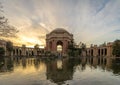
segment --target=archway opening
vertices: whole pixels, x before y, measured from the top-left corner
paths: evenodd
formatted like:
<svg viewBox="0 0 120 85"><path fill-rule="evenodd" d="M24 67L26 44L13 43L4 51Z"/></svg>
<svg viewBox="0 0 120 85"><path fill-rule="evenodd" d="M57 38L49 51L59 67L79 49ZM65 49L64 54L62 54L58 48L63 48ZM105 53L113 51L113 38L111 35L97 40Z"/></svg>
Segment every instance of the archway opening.
<svg viewBox="0 0 120 85"><path fill-rule="evenodd" d="M16 52L18 56L18 49L16 49Z"/></svg>
<svg viewBox="0 0 120 85"><path fill-rule="evenodd" d="M33 57L34 53L32 50L32 55Z"/></svg>
<svg viewBox="0 0 120 85"><path fill-rule="evenodd" d="M107 49L105 47L105 57L107 54Z"/></svg>
<svg viewBox="0 0 120 85"><path fill-rule="evenodd" d="M98 51L98 56L100 56L100 48Z"/></svg>
<svg viewBox="0 0 120 85"><path fill-rule="evenodd" d="M28 56L28 51L26 51L26 55Z"/></svg>
<svg viewBox="0 0 120 85"><path fill-rule="evenodd" d="M91 51L91 56L93 56L93 48Z"/></svg>
<svg viewBox="0 0 120 85"><path fill-rule="evenodd" d="M20 55L22 55L22 51L20 49L19 53L20 51Z"/></svg>
<svg viewBox="0 0 120 85"><path fill-rule="evenodd" d="M57 50L58 52L62 52L62 46L61 45L57 45Z"/></svg>
<svg viewBox="0 0 120 85"><path fill-rule="evenodd" d="M15 49L13 49L13 55L15 55Z"/></svg>
<svg viewBox="0 0 120 85"><path fill-rule="evenodd" d="M60 54L63 50L63 42L62 41L58 41L57 44L57 52L60 52Z"/></svg>

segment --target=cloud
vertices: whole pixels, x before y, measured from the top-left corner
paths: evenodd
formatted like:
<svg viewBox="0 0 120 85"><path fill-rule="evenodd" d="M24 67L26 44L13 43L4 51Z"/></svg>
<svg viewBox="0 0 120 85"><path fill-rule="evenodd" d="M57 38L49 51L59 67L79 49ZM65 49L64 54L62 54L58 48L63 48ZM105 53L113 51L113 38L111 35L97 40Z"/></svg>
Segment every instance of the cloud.
<svg viewBox="0 0 120 85"><path fill-rule="evenodd" d="M54 29L60 27L62 27L69 31L69 32L74 34L75 41L78 43L80 42L84 42L88 44L94 43L99 44L105 41L108 42L108 41L112 41L119 37L117 29L118 30L120 30L120 1L118 0L51 0L53 1L47 0L3 0L2 3L3 3L6 17L8 17L10 24L11 24L17 27L20 31L18 34L19 39L18 41L23 41L18 43L25 43L25 44L29 42L29 43L33 44L37 43L41 44L45 44L45 35ZM17 40L17 39L15 40L16 42Z"/></svg>

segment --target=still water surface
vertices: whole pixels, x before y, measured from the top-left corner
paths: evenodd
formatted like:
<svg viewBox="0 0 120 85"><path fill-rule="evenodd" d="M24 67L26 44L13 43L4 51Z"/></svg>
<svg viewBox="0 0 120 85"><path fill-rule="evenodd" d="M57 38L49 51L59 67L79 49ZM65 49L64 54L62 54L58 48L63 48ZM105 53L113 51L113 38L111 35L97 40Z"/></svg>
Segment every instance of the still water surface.
<svg viewBox="0 0 120 85"><path fill-rule="evenodd" d="M17 58L13 59L5 58L4 59L0 59L0 85L120 85L120 61L117 59L114 60L109 58L107 59L89 58L74 58L54 59L50 59L44 58L46 59L34 58Z"/></svg>

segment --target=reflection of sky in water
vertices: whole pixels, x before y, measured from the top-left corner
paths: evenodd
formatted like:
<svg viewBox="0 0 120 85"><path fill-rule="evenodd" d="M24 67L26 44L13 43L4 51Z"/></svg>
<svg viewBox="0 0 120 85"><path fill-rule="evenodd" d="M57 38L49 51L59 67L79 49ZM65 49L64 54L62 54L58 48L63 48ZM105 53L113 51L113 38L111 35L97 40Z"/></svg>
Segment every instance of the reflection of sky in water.
<svg viewBox="0 0 120 85"><path fill-rule="evenodd" d="M1 69L4 69L0 67L0 85L54 85L59 84L82 85L119 85L120 81L120 76L115 76L115 74L113 74L113 70L111 67L111 65L107 66L106 66L103 64L99 65L95 64L97 63L89 64L91 63L84 64L86 63L78 59L65 59L59 60L61 59L53 60L46 59L44 60L38 59L38 60L33 58L25 59L24 58L19 60L14 60L13 67L10 69L14 69L13 70L9 72L9 70L5 71L2 72ZM9 62L6 61L4 68L5 70L5 67L9 66ZM119 68L117 71L120 72ZM93 65L97 65L97 66L96 67ZM106 63L110 63L110 60L109 62ZM58 79L60 80L55 80ZM59 82L61 81L62 83Z"/></svg>
<svg viewBox="0 0 120 85"><path fill-rule="evenodd" d="M120 81L120 76L114 76L112 72L110 72L100 69L95 69L94 66L91 70L91 67L87 65L85 70L83 71L80 70L80 66L77 66L74 73L73 78L73 80L69 80L65 82L69 84L72 85L119 85Z"/></svg>
<svg viewBox="0 0 120 85"><path fill-rule="evenodd" d="M44 84L50 83L44 80L46 80L46 73L45 75L46 71L46 68L45 63L41 62L39 64L36 68L35 64L34 59L29 59L29 61L22 60L22 62L20 59L20 63L19 65L15 64L14 65L14 71L10 73L8 72L9 73L5 73L1 75L0 76L0 85L16 85L18 84L23 85L27 85L25 84L31 85L35 83L35 85L37 85L37 83L41 84L45 83ZM25 68L24 66L25 64Z"/></svg>
<svg viewBox="0 0 120 85"><path fill-rule="evenodd" d="M62 60L57 60L57 67L58 69L62 69Z"/></svg>

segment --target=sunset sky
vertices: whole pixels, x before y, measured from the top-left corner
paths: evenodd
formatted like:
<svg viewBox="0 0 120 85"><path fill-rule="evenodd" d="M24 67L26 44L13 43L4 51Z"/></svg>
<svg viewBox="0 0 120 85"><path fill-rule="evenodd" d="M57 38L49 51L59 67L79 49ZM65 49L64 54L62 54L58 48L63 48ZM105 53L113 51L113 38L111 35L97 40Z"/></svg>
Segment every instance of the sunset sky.
<svg viewBox="0 0 120 85"><path fill-rule="evenodd" d="M24 44L31 45L31 46L35 44L45 45L45 35L51 31L56 28L63 28L70 32L71 33L73 33L74 37L76 43L83 42L87 44L92 44L90 43L97 44L101 44L105 42L110 42L115 40L116 39L120 39L120 0L0 0L4 8L4 14L8 19L10 24L14 26L19 29L18 38L16 39L11 39L17 44Z"/></svg>

